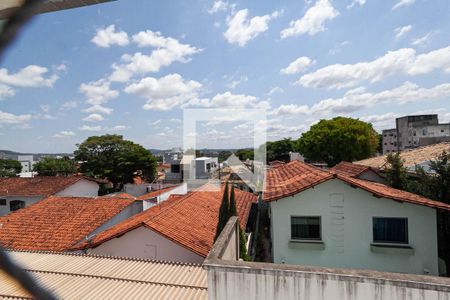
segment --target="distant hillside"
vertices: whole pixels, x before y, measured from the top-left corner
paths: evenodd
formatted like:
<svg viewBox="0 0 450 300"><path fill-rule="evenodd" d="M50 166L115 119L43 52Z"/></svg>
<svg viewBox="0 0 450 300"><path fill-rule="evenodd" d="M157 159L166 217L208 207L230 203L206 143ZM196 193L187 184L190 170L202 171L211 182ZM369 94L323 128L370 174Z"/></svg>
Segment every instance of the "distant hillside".
<svg viewBox="0 0 450 300"><path fill-rule="evenodd" d="M27 153L17 152L9 150L0 150L0 158L3 159L17 159L19 155L33 155L34 159L34 160L38 160L42 158L43 157L48 157L67 156L71 156L74 154L72 153Z"/></svg>

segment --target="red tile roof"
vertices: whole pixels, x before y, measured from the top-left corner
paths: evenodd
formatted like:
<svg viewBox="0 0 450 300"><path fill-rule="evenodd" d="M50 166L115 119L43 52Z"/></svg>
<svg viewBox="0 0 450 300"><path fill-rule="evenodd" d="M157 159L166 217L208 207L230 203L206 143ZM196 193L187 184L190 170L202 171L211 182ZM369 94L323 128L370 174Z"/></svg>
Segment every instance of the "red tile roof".
<svg viewBox="0 0 450 300"><path fill-rule="evenodd" d="M294 195L329 179L333 177L333 174L322 170L311 165L295 160L290 162L268 170L266 173L266 180L263 198L266 201L271 201L280 199L289 196Z"/></svg>
<svg viewBox="0 0 450 300"><path fill-rule="evenodd" d="M135 199L137 198L128 193L124 192L114 192L116 193L112 193L101 196L101 197L105 197L112 198L110 197L117 198L122 198L131 199Z"/></svg>
<svg viewBox="0 0 450 300"><path fill-rule="evenodd" d="M263 195L263 200L268 201L273 201L294 195L328 180L333 179L339 179L351 185L362 189L373 194L374 196L435 208L450 210L450 205L438 201L434 201L424 197L411 193L393 188L386 185L351 177L342 173L328 172L299 161L292 161L292 162L274 169L267 171L266 178L266 186Z"/></svg>
<svg viewBox="0 0 450 300"><path fill-rule="evenodd" d="M99 234L92 239L89 244L84 243L83 247L73 248L77 249L97 246L115 237L119 236L136 228L141 226L145 226L180 245L201 256L206 257L212 246L218 220L218 214L223 192L223 188L222 191L207 191L199 190L191 192L185 195L171 195L166 201L130 218ZM251 206L251 204L256 202L258 196L236 189L235 192L237 209L241 225L244 228L247 222Z"/></svg>
<svg viewBox="0 0 450 300"><path fill-rule="evenodd" d="M18 210L0 218L0 243L5 247L10 249L33 250L41 250L62 251L67 250L75 245L100 226L134 202L133 199L94 197L65 197L51 196L28 207Z"/></svg>
<svg viewBox="0 0 450 300"><path fill-rule="evenodd" d="M176 186L172 186L160 189L161 190L155 190L141 196L136 199L141 200L145 200L153 198L158 196L162 194L170 191L176 188L177 187L179 187L179 185L174 185Z"/></svg>
<svg viewBox="0 0 450 300"><path fill-rule="evenodd" d="M376 173L377 173L377 171L372 169L371 167L343 161L338 164L329 170L334 171L340 173L344 173L344 175L347 175L353 177L357 177L361 175L363 173L367 171L371 170Z"/></svg>
<svg viewBox="0 0 450 300"><path fill-rule="evenodd" d="M22 178L18 177L8 178L0 178L0 195L5 196L48 196L54 194L63 190L69 186L79 181L87 178L80 176L39 176L31 178Z"/></svg>

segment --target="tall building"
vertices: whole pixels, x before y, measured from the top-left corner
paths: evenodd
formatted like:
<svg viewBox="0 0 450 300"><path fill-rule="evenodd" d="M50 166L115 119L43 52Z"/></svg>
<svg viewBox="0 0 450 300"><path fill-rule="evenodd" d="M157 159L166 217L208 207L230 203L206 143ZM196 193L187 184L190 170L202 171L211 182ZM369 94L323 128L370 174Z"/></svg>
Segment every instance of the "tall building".
<svg viewBox="0 0 450 300"><path fill-rule="evenodd" d="M396 119L396 128L383 130L382 132L383 146L383 154L400 151L404 150L446 141L450 141L450 123L445 123L439 124L438 115L433 114L431 115L425 115L407 116Z"/></svg>

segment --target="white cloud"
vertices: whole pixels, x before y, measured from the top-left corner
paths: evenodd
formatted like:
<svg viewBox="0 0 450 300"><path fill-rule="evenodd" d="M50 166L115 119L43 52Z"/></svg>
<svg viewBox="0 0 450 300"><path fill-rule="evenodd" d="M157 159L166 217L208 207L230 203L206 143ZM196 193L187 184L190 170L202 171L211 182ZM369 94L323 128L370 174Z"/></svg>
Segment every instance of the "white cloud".
<svg viewBox="0 0 450 300"><path fill-rule="evenodd" d="M76 136L76 134L72 131L61 131L53 136L56 138L67 138Z"/></svg>
<svg viewBox="0 0 450 300"><path fill-rule="evenodd" d="M47 68L35 65L30 65L11 75L8 70L4 68L0 69L0 83L6 85L10 86L23 87L52 87L56 81L59 77L54 74L48 77L43 76L48 72Z"/></svg>
<svg viewBox="0 0 450 300"><path fill-rule="evenodd" d="M350 42L348 41L342 41L344 42L336 43L334 47L328 51L328 54L331 55L335 55L340 52L341 52L344 47L350 45Z"/></svg>
<svg viewBox="0 0 450 300"><path fill-rule="evenodd" d="M408 6L414 4L416 0L400 0L399 2L395 4L392 8L392 10L395 10L399 8L404 6Z"/></svg>
<svg viewBox="0 0 450 300"><path fill-rule="evenodd" d="M316 63L315 62L315 61L305 56L302 56L289 64L286 68L281 69L280 72L282 74L295 74L300 73L304 71L310 66Z"/></svg>
<svg viewBox="0 0 450 300"><path fill-rule="evenodd" d="M242 94L232 94L231 92L227 91L228 92L216 94L213 98L209 99L193 99L188 105L190 106L205 107L212 108L210 107L225 108L262 108L262 109L271 107L267 101L259 101L258 97Z"/></svg>
<svg viewBox="0 0 450 300"><path fill-rule="evenodd" d="M0 84L0 100L2 100L6 98L7 97L11 97L15 95L15 90L10 87L6 85Z"/></svg>
<svg viewBox="0 0 450 300"><path fill-rule="evenodd" d="M67 65L63 63L58 65L55 68L56 71L62 72L66 72L67 70Z"/></svg>
<svg viewBox="0 0 450 300"><path fill-rule="evenodd" d="M224 34L224 36L228 42L232 44L235 43L242 47L245 46L248 41L255 38L260 34L268 29L268 22L280 16L284 12L280 11L274 11L273 13L260 16L256 16L250 19L248 17L248 9L242 9L237 12L233 15L227 18L227 24L228 28Z"/></svg>
<svg viewBox="0 0 450 300"><path fill-rule="evenodd" d="M138 52L132 55L128 54L124 54L121 59L125 64L113 64L113 72L109 78L111 81L126 82L133 76L137 74L144 74L152 72L158 72L163 67L168 66L175 62L187 63L191 60L190 56L200 52L203 50L186 44L182 44L176 39L162 36L160 32L155 32L148 30L139 32L132 37L133 41L140 47L148 47L146 46L157 48L148 55Z"/></svg>
<svg viewBox="0 0 450 300"><path fill-rule="evenodd" d="M97 113L94 113L84 118L83 117L83 121L92 122L96 122L105 120L103 119L105 118L101 115Z"/></svg>
<svg viewBox="0 0 450 300"><path fill-rule="evenodd" d="M213 5L208 11L209 14L213 14L218 12L220 11L224 11L228 9L229 5L229 3L225 1L217 0L219 1L214 1Z"/></svg>
<svg viewBox="0 0 450 300"><path fill-rule="evenodd" d="M161 123L163 121L160 119L158 120L157 120L153 122L150 123L150 125L155 126Z"/></svg>
<svg viewBox="0 0 450 300"><path fill-rule="evenodd" d="M287 37L305 34L314 35L318 33L326 30L325 26L325 22L333 19L339 15L339 13L331 4L328 0L318 0L315 5L308 9L305 14L302 18L294 21L291 21L289 27L285 29L280 32L281 38L287 38Z"/></svg>
<svg viewBox="0 0 450 300"><path fill-rule="evenodd" d="M98 81L87 83L82 83L80 86L79 91L84 94L85 94L86 98L86 102L91 105L96 105L98 106L106 103L110 100L114 98L118 97L119 93L117 90L112 90L110 87L110 82L103 80L98 80Z"/></svg>
<svg viewBox="0 0 450 300"><path fill-rule="evenodd" d="M322 100L312 106L291 104L289 105L281 105L270 113L277 116L302 114L307 115L322 115L345 114L368 108L380 104L398 104L402 105L414 102L426 101L442 99L450 97L450 83L441 84L430 88L421 88L416 84L409 82L402 83L402 85L392 89L383 91L376 93L367 92L365 88L362 87L347 91L341 98L330 98Z"/></svg>
<svg viewBox="0 0 450 300"><path fill-rule="evenodd" d="M84 125L80 127L79 130L84 131L101 131L103 130L102 126L92 126Z"/></svg>
<svg viewBox="0 0 450 300"><path fill-rule="evenodd" d="M75 109L78 105L79 104L75 101L68 101L64 103L60 106L60 110L68 111L69 110Z"/></svg>
<svg viewBox="0 0 450 300"><path fill-rule="evenodd" d="M170 74L160 78L147 77L142 79L138 82L130 85L125 88L125 93L136 94L147 99L147 103L142 107L147 110L168 110L186 103L197 96L197 92L202 85L199 82L191 80L185 80L180 74Z"/></svg>
<svg viewBox="0 0 450 300"><path fill-rule="evenodd" d="M112 114L113 110L114 109L106 107L99 105L94 105L88 108L83 110L83 112L90 113L99 113L108 115Z"/></svg>
<svg viewBox="0 0 450 300"><path fill-rule="evenodd" d="M363 6L366 2L366 0L353 0L351 4L346 7L349 9L353 7L358 4L359 6Z"/></svg>
<svg viewBox="0 0 450 300"><path fill-rule="evenodd" d="M273 95L275 93L283 93L284 91L283 89L277 86L272 88L271 89L267 94L269 96Z"/></svg>
<svg viewBox="0 0 450 300"><path fill-rule="evenodd" d="M414 46L424 46L428 44L431 40L435 33L436 32L430 31L432 32L429 32L423 36L412 40L411 44Z"/></svg>
<svg viewBox="0 0 450 300"><path fill-rule="evenodd" d="M113 45L124 46L128 45L129 41L128 34L123 31L116 31L115 25L110 25L109 27L97 29L96 34L91 41L92 42L99 47L108 48Z"/></svg>
<svg viewBox="0 0 450 300"><path fill-rule="evenodd" d="M108 129L110 131L122 131L130 128L130 126L121 125L117 125L113 127Z"/></svg>
<svg viewBox="0 0 450 300"><path fill-rule="evenodd" d="M245 76L242 76L238 79L237 80L233 80L226 84L225 86L230 89L234 89L235 88L242 83L248 81L248 77L244 75Z"/></svg>
<svg viewBox="0 0 450 300"><path fill-rule="evenodd" d="M182 121L180 119L176 118L173 118L169 119L169 122L177 123L181 123Z"/></svg>
<svg viewBox="0 0 450 300"><path fill-rule="evenodd" d="M410 76L429 73L435 70L443 70L450 73L450 46L443 48L417 55L415 49L409 48L405 48L394 51L390 51L383 56L371 61L361 62L354 64L338 64L330 65L307 74L303 75L296 83L305 87L336 89L355 86L363 81L378 82L390 76L397 75L410 75Z"/></svg>
<svg viewBox="0 0 450 300"><path fill-rule="evenodd" d="M404 35L405 34L411 31L412 27L412 25L405 25L407 26L399 27L394 30L395 36L397 39Z"/></svg>
<svg viewBox="0 0 450 300"><path fill-rule="evenodd" d="M32 119L32 115L28 114L17 115L10 113L5 112L0 110L0 125L3 124L23 124L31 120Z"/></svg>

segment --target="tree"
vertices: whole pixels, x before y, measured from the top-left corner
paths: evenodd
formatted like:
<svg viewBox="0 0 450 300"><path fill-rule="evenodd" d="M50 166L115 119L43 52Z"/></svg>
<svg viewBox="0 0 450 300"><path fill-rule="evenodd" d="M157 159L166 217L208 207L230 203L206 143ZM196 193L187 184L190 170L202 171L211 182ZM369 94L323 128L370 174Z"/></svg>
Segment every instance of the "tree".
<svg viewBox="0 0 450 300"><path fill-rule="evenodd" d="M94 136L90 137L82 143L78 145L78 150L74 151L76 160L81 161L81 171L86 175L97 178L108 179L113 185L114 190L119 191L125 183L131 183L136 173L138 173L146 180L150 182L153 181L156 175L156 160L150 152L140 145L136 144L132 141L124 140L121 135L105 135L101 136Z"/></svg>
<svg viewBox="0 0 450 300"><path fill-rule="evenodd" d="M296 147L308 160L315 161L322 161L327 163L331 167L342 161L351 161L364 159L374 155L378 145L378 135L373 128L371 124L356 119L343 117L337 117L330 120L322 120L318 123L312 126L309 131L303 134L296 142Z"/></svg>
<svg viewBox="0 0 450 300"><path fill-rule="evenodd" d="M224 151L220 151L218 155L218 159L219 163L221 163L227 160L232 153L231 151L223 150Z"/></svg>
<svg viewBox="0 0 450 300"><path fill-rule="evenodd" d="M68 157L64 157L60 159L50 157L46 157L33 165L33 171L37 172L41 176L65 176L76 173L76 169L75 162Z"/></svg>
<svg viewBox="0 0 450 300"><path fill-rule="evenodd" d="M293 141L289 138L284 138L284 139L277 141L271 142L267 142L266 145L266 152L267 162L273 161L275 160L279 160L288 162L290 158L289 152L295 151L295 145Z"/></svg>
<svg viewBox="0 0 450 300"><path fill-rule="evenodd" d="M254 151L251 149L240 149L236 151L235 154L241 161L252 160L254 159Z"/></svg>
<svg viewBox="0 0 450 300"><path fill-rule="evenodd" d="M394 154L390 153L386 159L386 163L387 167L385 171L386 178L390 186L399 189L407 189L407 182L406 169L403 165L403 161L401 157L399 152Z"/></svg>
<svg viewBox="0 0 450 300"><path fill-rule="evenodd" d="M239 240L240 254L240 258L244 260L250 260L247 253L246 244L246 239L243 231L241 227L239 225ZM235 197L234 186L232 186L230 194L229 216L229 217L234 216L238 216L236 205Z"/></svg>
<svg viewBox="0 0 450 300"><path fill-rule="evenodd" d="M0 159L0 177L13 177L17 176L17 174L21 172L22 168L22 166L20 162L16 160L8 159Z"/></svg>
<svg viewBox="0 0 450 300"><path fill-rule="evenodd" d="M220 208L219 209L218 223L217 226L214 241L216 240L226 225L230 216L229 215L229 200L228 196L229 196L228 182L226 182L224 191Z"/></svg>
<svg viewBox="0 0 450 300"><path fill-rule="evenodd" d="M450 155L444 151L436 160L429 162L429 170L427 173L422 166L416 166L416 177L408 177L402 161L398 153L387 157L387 162L389 167L386 171L386 176L391 186L409 191L410 192L421 195L428 198L450 204ZM438 256L445 260L447 270L450 270L450 215L447 211L437 210Z"/></svg>

